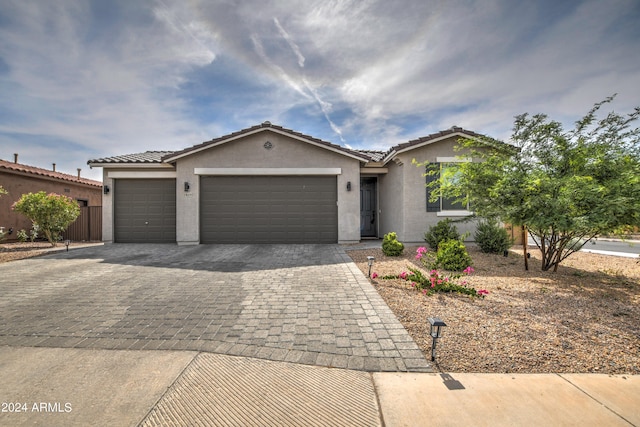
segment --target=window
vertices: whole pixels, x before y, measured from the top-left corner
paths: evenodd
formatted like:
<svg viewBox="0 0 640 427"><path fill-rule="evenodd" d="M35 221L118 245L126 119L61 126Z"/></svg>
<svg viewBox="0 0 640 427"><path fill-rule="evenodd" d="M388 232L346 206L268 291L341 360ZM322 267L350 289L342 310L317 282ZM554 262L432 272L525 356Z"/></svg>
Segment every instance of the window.
<svg viewBox="0 0 640 427"><path fill-rule="evenodd" d="M427 187L427 212L437 212L437 216L467 216L471 214L468 203L456 203L454 198L450 198L438 197L436 201L430 201L431 189ZM428 184L441 178L442 177L445 181L450 182L455 181L458 177L456 164L462 161L457 158L438 158L438 162L427 165L427 171L431 170L435 167L438 173L426 176L426 183Z"/></svg>

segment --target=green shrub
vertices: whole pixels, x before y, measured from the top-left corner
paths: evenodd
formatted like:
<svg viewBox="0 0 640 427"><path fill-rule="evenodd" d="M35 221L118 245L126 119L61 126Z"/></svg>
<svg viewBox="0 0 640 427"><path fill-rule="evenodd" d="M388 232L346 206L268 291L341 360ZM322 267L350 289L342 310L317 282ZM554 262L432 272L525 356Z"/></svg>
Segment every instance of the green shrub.
<svg viewBox="0 0 640 427"><path fill-rule="evenodd" d="M21 242L26 242L28 239L29 238L26 231L23 229L22 229L17 232L17 239Z"/></svg>
<svg viewBox="0 0 640 427"><path fill-rule="evenodd" d="M382 246L383 253L387 256L400 256L404 249L404 245L397 240L397 235L394 231L384 235Z"/></svg>
<svg viewBox="0 0 640 427"><path fill-rule="evenodd" d="M512 246L512 241L508 234L506 229L500 226L496 220L488 219L480 222L477 227L474 237L476 242L480 248L482 252L489 253L494 253L501 254L508 250Z"/></svg>
<svg viewBox="0 0 640 427"><path fill-rule="evenodd" d="M60 239L61 234L69 225L75 221L80 214L80 209L77 202L70 197L53 193L47 194L44 190L37 193L23 194L19 200L13 204L12 210L23 214L30 219L34 225L38 226L37 232L42 234L54 247Z"/></svg>
<svg viewBox="0 0 640 427"><path fill-rule="evenodd" d="M461 271L473 264L464 244L459 240L452 239L441 242L438 248L436 256L436 265L448 271Z"/></svg>
<svg viewBox="0 0 640 427"><path fill-rule="evenodd" d="M448 218L438 222L435 226L431 226L425 234L425 240L432 250L437 250L440 243L447 240L460 240L460 235L456 227L451 224L452 220Z"/></svg>

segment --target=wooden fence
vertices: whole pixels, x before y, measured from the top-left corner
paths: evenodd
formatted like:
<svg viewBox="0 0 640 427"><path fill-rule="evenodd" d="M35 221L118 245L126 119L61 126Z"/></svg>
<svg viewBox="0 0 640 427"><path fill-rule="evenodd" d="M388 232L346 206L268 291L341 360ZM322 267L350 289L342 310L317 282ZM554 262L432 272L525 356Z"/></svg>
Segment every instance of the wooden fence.
<svg viewBox="0 0 640 427"><path fill-rule="evenodd" d="M63 239L66 239L77 242L86 241L102 241L102 206L84 206L80 207L81 211L80 215L75 222L71 224L67 230L63 234Z"/></svg>

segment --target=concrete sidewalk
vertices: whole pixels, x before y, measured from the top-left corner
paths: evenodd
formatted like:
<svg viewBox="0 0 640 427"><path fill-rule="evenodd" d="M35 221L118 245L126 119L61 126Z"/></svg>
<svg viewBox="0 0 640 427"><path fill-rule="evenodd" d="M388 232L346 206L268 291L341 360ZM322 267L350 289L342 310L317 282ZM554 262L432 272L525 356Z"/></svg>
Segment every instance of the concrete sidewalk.
<svg viewBox="0 0 640 427"><path fill-rule="evenodd" d="M151 351L0 347L0 425L83 426L156 426L188 425L297 426L329 425L336 426L506 426L575 425L640 426L640 376L585 374L529 374L525 375L489 374L373 373L190 351Z"/></svg>

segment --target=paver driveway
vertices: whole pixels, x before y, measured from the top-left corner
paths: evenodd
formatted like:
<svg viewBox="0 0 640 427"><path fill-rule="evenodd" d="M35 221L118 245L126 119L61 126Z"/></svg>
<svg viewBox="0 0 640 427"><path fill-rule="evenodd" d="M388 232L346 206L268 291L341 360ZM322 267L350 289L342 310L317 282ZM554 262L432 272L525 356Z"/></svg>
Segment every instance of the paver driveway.
<svg viewBox="0 0 640 427"><path fill-rule="evenodd" d="M423 371L431 369L420 350L366 278L351 261L339 245L216 245L180 246L174 245L115 244L74 250L0 265L0 345L120 349L154 349L195 350L315 365L340 367L371 371Z"/></svg>

